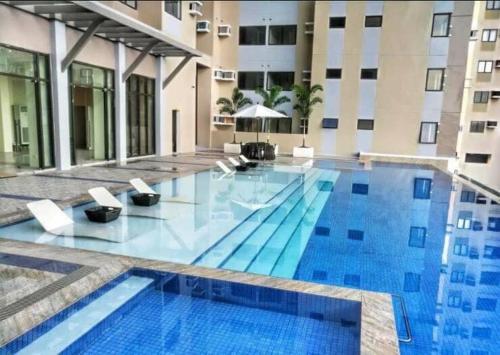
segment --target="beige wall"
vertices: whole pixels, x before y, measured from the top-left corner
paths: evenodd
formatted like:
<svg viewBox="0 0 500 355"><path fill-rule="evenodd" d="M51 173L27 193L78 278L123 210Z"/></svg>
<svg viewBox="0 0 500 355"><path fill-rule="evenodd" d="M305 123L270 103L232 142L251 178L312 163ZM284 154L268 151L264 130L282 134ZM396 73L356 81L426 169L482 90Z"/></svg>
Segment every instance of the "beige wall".
<svg viewBox="0 0 500 355"><path fill-rule="evenodd" d="M500 86L500 73L494 68L492 74L483 74L477 73L478 60L500 60L500 42L498 38L494 44L481 42L482 29L489 28L500 28L500 11L485 11L485 2L476 1L473 19L473 29L478 30L478 41L470 41L469 50L469 57L464 95L463 110L461 120L462 129L459 138L459 163L458 172L500 192L500 127L493 129L485 129L484 133L470 133L470 121L485 121L490 120L500 122L500 104L499 100L490 99L487 104L473 104L474 91L485 91L498 90ZM465 163L465 153L492 154L488 164Z"/></svg>

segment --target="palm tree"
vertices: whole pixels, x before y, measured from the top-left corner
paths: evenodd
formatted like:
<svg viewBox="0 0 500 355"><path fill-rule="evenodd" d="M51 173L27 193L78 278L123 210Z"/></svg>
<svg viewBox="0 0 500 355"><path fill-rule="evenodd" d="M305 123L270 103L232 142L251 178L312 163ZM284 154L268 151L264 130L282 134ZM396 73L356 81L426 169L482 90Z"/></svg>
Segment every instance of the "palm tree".
<svg viewBox="0 0 500 355"><path fill-rule="evenodd" d="M239 111L243 106L249 105L253 103L251 99L247 97L245 97L243 93L236 87L233 90L231 98L221 97L216 102L217 105L222 105L219 111L221 114L226 113L232 115Z"/></svg>
<svg viewBox="0 0 500 355"><path fill-rule="evenodd" d="M296 99L296 103L293 108L299 115L302 121L303 131L303 141L302 148L305 148L306 124L308 121L313 110L313 106L318 103L322 103L323 101L321 97L315 96L315 93L319 91L323 91L323 86L317 84L310 87L302 85L293 85L292 88L295 94Z"/></svg>
<svg viewBox="0 0 500 355"><path fill-rule="evenodd" d="M254 92L262 97L263 101L262 105L268 108L275 110L279 106L283 104L291 101L289 97L283 96L279 96L283 90L282 86L277 85L273 85L269 91L259 87ZM279 110L276 111L286 115L287 115L285 111Z"/></svg>
<svg viewBox="0 0 500 355"><path fill-rule="evenodd" d="M245 97L243 93L236 87L235 87L232 92L231 98L221 97L216 102L217 105L222 105L219 111L222 114L226 113L230 115L233 115L246 105L250 105L253 103L251 99L247 97ZM233 135L233 144L236 144L236 134L234 130Z"/></svg>

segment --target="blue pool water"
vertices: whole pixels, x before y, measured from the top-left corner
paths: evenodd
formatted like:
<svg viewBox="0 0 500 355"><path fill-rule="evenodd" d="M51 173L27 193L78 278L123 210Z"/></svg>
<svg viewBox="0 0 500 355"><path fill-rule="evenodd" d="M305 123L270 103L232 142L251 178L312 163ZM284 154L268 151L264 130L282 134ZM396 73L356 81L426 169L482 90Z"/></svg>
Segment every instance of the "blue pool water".
<svg viewBox="0 0 500 355"><path fill-rule="evenodd" d="M165 202L150 212L156 216L166 216L166 220L123 216L116 222L122 230L131 234L131 239L122 243L53 236L43 233L36 222L30 221L0 229L0 237L68 246L147 258L216 267L387 293L392 295L402 354L495 354L500 346L500 308L497 304L500 292L500 209L498 204L480 194L472 188L452 180L448 175L426 166L375 163L366 168L362 164L316 160L313 169L275 165L221 180L218 171L207 171L157 185L155 189L167 198L177 197L178 202ZM83 212L88 205L68 210L75 220L86 223ZM256 204L266 204L263 209L251 209ZM122 194L119 198L126 202L129 196Z"/></svg>
<svg viewBox="0 0 500 355"><path fill-rule="evenodd" d="M47 349L64 354L156 354L163 353L194 354L359 354L360 304L355 302L209 279L135 269L120 277L18 339L10 343L2 350L30 354L45 354ZM125 295L130 294L130 298L125 302L110 301Z"/></svg>

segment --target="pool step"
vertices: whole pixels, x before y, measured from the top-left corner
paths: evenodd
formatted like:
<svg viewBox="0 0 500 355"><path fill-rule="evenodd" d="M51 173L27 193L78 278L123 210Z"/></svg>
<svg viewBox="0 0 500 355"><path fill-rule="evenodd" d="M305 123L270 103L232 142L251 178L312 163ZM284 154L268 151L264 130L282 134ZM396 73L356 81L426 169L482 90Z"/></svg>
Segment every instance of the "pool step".
<svg viewBox="0 0 500 355"><path fill-rule="evenodd" d="M287 240L284 235L282 239L274 241L270 245L268 249L260 255L263 261L269 258L276 261L271 271L267 266L264 272L273 276L287 278L293 278L298 265L315 226L315 224L321 213L323 208L327 201L331 191L324 189L318 193L316 200L311 204L294 231ZM257 262L253 270L263 270L261 266L257 266ZM264 265L273 265L269 259ZM335 182L340 173L336 172ZM280 250L280 254L276 253Z"/></svg>
<svg viewBox="0 0 500 355"><path fill-rule="evenodd" d="M56 354L61 352L124 304L153 282L154 280L150 278L131 276L120 283L56 326L21 350L18 354L47 354L48 352Z"/></svg>
<svg viewBox="0 0 500 355"><path fill-rule="evenodd" d="M251 234L283 204L295 195L299 196L303 193L301 191L307 189L314 184L320 176L320 171L317 169L310 169L301 177L295 180L290 184L271 200L267 203L274 205L269 208L259 209L246 220L223 237L214 245L194 261L194 264L207 267L219 267L231 254L236 248L244 242L247 237Z"/></svg>
<svg viewBox="0 0 500 355"><path fill-rule="evenodd" d="M313 201L302 209L300 214L295 215L283 224L280 228L267 242L261 249L259 253L245 271L262 274L270 275L277 264L283 253L292 254L286 249L295 247L298 240L300 246L305 248L315 224L324 206L339 175L339 172L332 172L328 180L325 180L318 190ZM298 260L287 260L287 265L293 268L293 274L302 254L297 252Z"/></svg>
<svg viewBox="0 0 500 355"><path fill-rule="evenodd" d="M307 210L309 206L313 202L325 183L332 183L327 180L331 172L322 172L319 176L304 192L302 189L289 198L263 223L250 235L245 240L220 267L238 271L245 271L266 244L268 240L274 237L276 233L281 234L290 235L301 220L301 218Z"/></svg>

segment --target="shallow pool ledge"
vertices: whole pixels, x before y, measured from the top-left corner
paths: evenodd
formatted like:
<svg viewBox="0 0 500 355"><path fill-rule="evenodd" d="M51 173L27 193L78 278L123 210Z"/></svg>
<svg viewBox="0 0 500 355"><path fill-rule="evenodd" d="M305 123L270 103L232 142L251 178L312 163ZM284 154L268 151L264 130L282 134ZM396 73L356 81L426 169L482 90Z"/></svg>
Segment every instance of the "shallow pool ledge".
<svg viewBox="0 0 500 355"><path fill-rule="evenodd" d="M360 354L372 354L395 355L399 354L399 346L391 297L387 294L317 284L306 282L219 269L212 269L188 265L126 257L68 248L5 240L0 240L0 252L36 257L75 263L86 266L96 267L95 271L23 309L14 315L0 322L0 328L9 331L0 333L0 346L21 335L52 316L132 267L137 267L235 282L258 286L262 286L359 302L361 303L361 321Z"/></svg>

